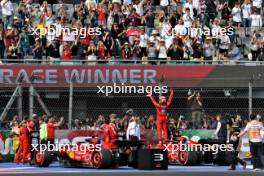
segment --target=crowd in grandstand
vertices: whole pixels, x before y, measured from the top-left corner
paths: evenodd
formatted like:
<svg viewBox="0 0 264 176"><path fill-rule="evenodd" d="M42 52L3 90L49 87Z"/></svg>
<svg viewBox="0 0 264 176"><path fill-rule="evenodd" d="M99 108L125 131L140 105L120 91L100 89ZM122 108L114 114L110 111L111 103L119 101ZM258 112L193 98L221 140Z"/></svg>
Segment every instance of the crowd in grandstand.
<svg viewBox="0 0 264 176"><path fill-rule="evenodd" d="M173 60L204 60L208 61L247 60L264 60L264 34L261 30L263 25L263 0L219 0L215 1L209 0L114 0L82 0L77 4L66 4L63 0L59 2L51 1L40 1L36 4L30 0L23 0L16 4L8 0L1 0L0 41L0 58L6 58L5 62L10 62L20 58L26 59L33 57L36 61L79 60L97 61L104 63L108 60L113 59L128 63L138 63L143 57L154 65L158 59L162 63L169 58ZM248 52L244 51L248 46Z"/></svg>

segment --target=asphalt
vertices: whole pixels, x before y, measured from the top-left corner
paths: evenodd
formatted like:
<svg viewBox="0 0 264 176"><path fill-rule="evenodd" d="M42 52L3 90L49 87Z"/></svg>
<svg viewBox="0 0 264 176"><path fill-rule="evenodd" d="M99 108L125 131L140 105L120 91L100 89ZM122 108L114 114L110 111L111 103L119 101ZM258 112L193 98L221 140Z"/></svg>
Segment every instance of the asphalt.
<svg viewBox="0 0 264 176"><path fill-rule="evenodd" d="M55 163L51 164L49 168L42 168L26 165L21 165L23 164L18 165L14 163L0 163L0 175L22 175L27 176L31 175L44 176L78 176L82 175L93 176L264 176L264 170L256 172L252 172L252 165L248 165L246 170L242 170L241 166L237 166L237 170L233 171L228 171L228 167L226 166L203 165L199 166L169 166L169 170L140 170L134 169L127 167L122 167L115 169L104 169L82 168L66 168L62 167L59 163Z"/></svg>

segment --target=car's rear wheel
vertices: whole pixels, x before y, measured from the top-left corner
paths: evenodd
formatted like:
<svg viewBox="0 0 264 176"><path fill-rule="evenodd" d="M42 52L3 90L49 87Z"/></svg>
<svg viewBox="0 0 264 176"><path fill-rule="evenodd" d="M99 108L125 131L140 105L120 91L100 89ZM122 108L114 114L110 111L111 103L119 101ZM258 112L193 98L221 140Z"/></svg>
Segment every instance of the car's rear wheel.
<svg viewBox="0 0 264 176"><path fill-rule="evenodd" d="M180 165L194 165L198 163L198 156L196 152L192 151L180 151L178 155L178 160Z"/></svg>
<svg viewBox="0 0 264 176"><path fill-rule="evenodd" d="M36 165L40 167L48 167L52 161L52 159L49 152L48 151L40 152L42 151L37 151L35 157Z"/></svg>
<svg viewBox="0 0 264 176"><path fill-rule="evenodd" d="M92 155L92 162L94 167L97 168L110 168L113 164L113 159L112 154L109 150L105 149L103 149L99 152L94 152Z"/></svg>

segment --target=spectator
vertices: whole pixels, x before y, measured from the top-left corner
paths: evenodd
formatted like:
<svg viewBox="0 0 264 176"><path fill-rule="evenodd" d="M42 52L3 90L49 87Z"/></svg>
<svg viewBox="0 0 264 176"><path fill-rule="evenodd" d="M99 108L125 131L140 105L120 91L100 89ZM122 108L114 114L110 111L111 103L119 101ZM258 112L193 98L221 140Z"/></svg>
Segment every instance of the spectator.
<svg viewBox="0 0 264 176"><path fill-rule="evenodd" d="M24 27L21 31L20 35L19 33L19 38L17 46L18 46L18 48L22 53L22 58L31 54L31 50L30 46L29 39L28 35L26 34L26 30Z"/></svg>
<svg viewBox="0 0 264 176"><path fill-rule="evenodd" d="M2 0L1 3L2 9L2 13L4 25L5 30L8 26L12 25L13 22L12 21L14 8L13 7L11 0Z"/></svg>
<svg viewBox="0 0 264 176"><path fill-rule="evenodd" d="M211 116L210 122L209 129L216 129L217 127L217 120L215 116L213 116L212 118Z"/></svg>
<svg viewBox="0 0 264 176"><path fill-rule="evenodd" d="M161 60L160 64L161 63L162 64L167 62L163 62L167 60L167 50L165 46L165 42L163 38L162 40L161 38L159 46L157 47L158 59L159 60Z"/></svg>
<svg viewBox="0 0 264 176"><path fill-rule="evenodd" d="M187 129L188 128L188 124L184 116L180 116L178 120L177 127L177 129Z"/></svg>
<svg viewBox="0 0 264 176"><path fill-rule="evenodd" d="M196 91L194 91L193 94L191 94L188 98L188 102L192 112L192 120L193 128L196 129L201 129L201 122L203 114L202 109L203 111L203 106L200 93Z"/></svg>
<svg viewBox="0 0 264 176"><path fill-rule="evenodd" d="M247 35L247 28L251 26L250 20L251 12L252 14L251 10L252 8L251 1L249 0L244 0L244 2L241 7L242 9L242 18L243 26L245 30L245 35Z"/></svg>
<svg viewBox="0 0 264 176"><path fill-rule="evenodd" d="M231 44L231 50L229 51L229 55L230 61L237 61L241 59L241 54L240 50L235 44Z"/></svg>
<svg viewBox="0 0 264 176"><path fill-rule="evenodd" d="M252 14L250 15L251 23L251 28L252 26L251 30L254 31L252 30L257 30L261 28L262 26L262 18L260 14L258 14L256 9L254 9Z"/></svg>
<svg viewBox="0 0 264 176"><path fill-rule="evenodd" d="M231 13L233 17L233 22L234 22L236 27L240 27L241 22L242 20L241 16L241 12L240 3L238 2L236 2L235 6L232 10L232 13Z"/></svg>
<svg viewBox="0 0 264 176"><path fill-rule="evenodd" d="M149 37L154 29L154 23L155 17L152 11L153 10L149 10L143 18L145 20L146 24L146 29L147 27L146 32L146 33Z"/></svg>
<svg viewBox="0 0 264 176"><path fill-rule="evenodd" d="M224 34L225 35L220 35L219 38L219 59L222 60L227 60L228 52L228 51L230 47L231 42L229 37L228 36Z"/></svg>
<svg viewBox="0 0 264 176"><path fill-rule="evenodd" d="M227 126L227 122L226 119L224 119L221 115L217 115L216 120L217 118L217 126L216 130L214 134L217 138L217 140L221 143L226 143L228 138Z"/></svg>
<svg viewBox="0 0 264 176"><path fill-rule="evenodd" d="M140 60L141 49L139 43L140 42L138 38L137 37L134 41L134 44L133 44L131 49L132 53L132 59L136 65L138 63L140 62L136 62Z"/></svg>
<svg viewBox="0 0 264 176"><path fill-rule="evenodd" d="M203 46L203 50L204 60L208 61L212 61L213 59L214 45L213 47L212 41L210 37L207 37Z"/></svg>
<svg viewBox="0 0 264 176"><path fill-rule="evenodd" d="M147 120L146 125L146 129L151 129L152 130L157 129L155 119L154 121L154 116L152 115L151 114Z"/></svg>
<svg viewBox="0 0 264 176"><path fill-rule="evenodd" d="M36 42L32 50L34 54L34 57L33 58L38 60L38 64L39 63L42 61L43 49L43 48L40 38L38 38L37 37Z"/></svg>
<svg viewBox="0 0 264 176"><path fill-rule="evenodd" d="M147 49L149 63L152 63L150 64L155 65L155 61L157 57L157 51L155 46L154 45L154 41L150 41L149 43L149 47Z"/></svg>
<svg viewBox="0 0 264 176"><path fill-rule="evenodd" d="M255 61L256 61L258 57L258 48L259 50L258 45L258 41L257 37L256 37L257 33L258 32L254 31L254 35L255 33L256 35L253 36L251 40L251 41L250 45L251 43L250 50L251 48L252 60Z"/></svg>

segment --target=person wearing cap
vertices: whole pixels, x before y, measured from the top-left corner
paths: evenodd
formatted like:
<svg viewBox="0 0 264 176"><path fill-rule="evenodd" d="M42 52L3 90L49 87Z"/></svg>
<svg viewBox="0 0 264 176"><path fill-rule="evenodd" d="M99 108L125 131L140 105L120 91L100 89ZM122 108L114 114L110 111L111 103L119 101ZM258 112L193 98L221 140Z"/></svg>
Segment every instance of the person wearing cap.
<svg viewBox="0 0 264 176"><path fill-rule="evenodd" d="M156 47L157 47L159 43L160 37L158 36L159 34L157 30L153 30L150 37L149 36L149 41L153 41L155 46Z"/></svg>
<svg viewBox="0 0 264 176"><path fill-rule="evenodd" d="M165 96L160 96L159 98L159 102L156 101L152 95L152 92L151 92L146 96L150 97L151 102L152 102L156 109L157 120L156 120L158 136L159 145L161 145L163 142L163 137L165 141L165 143L168 138L166 122L167 116L167 110L169 107L171 103L173 96L174 93L172 87L170 90L170 95L168 99L168 101Z"/></svg>

